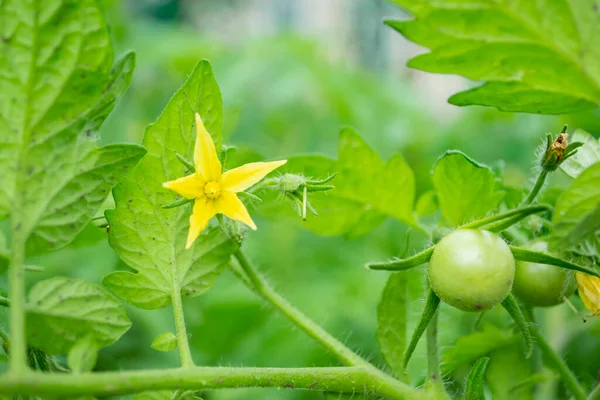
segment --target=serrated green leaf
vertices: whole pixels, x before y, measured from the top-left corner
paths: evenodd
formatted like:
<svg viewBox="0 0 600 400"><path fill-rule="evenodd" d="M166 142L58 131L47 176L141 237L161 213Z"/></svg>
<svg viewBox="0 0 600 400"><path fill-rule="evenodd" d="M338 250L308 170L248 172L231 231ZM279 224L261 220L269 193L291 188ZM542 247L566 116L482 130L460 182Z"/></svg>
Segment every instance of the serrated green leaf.
<svg viewBox="0 0 600 400"><path fill-rule="evenodd" d="M581 142L585 144L577 149L577 153L565 160L560 166L561 169L572 178L577 178L585 169L598 162L600 162L600 139L597 139L588 133L578 128L569 138L569 142Z"/></svg>
<svg viewBox="0 0 600 400"><path fill-rule="evenodd" d="M407 321L408 299L408 277L405 272L389 274L390 275L381 296L377 311L377 326L376 337L383 357L395 376L400 377L404 376L404 372L402 363L407 341Z"/></svg>
<svg viewBox="0 0 600 400"><path fill-rule="evenodd" d="M461 365L466 364L470 364L482 357L486 356L495 350L506 345L515 340L513 336L491 325L485 324L482 330L468 335L460 337L453 346L442 352L442 372L444 373L452 371Z"/></svg>
<svg viewBox="0 0 600 400"><path fill-rule="evenodd" d="M113 52L106 23L97 2L93 0L66 0L58 4L50 2L6 0L0 9L0 149L0 169L3 183L0 188L0 220L10 214L13 226L29 239L28 248L54 249L67 244L83 228L107 196L114 184L142 157L144 150L137 146L113 146L96 148L97 131L129 84L136 59L132 53L127 54L113 65Z"/></svg>
<svg viewBox="0 0 600 400"><path fill-rule="evenodd" d="M503 198L504 192L499 189L496 179L492 170L486 166L475 161L459 151L448 151L437 161L433 171L433 183L442 213L447 222L453 226L459 226L472 220L482 218L495 209Z"/></svg>
<svg viewBox="0 0 600 400"><path fill-rule="evenodd" d="M324 156L315 155L290 157L286 165L280 168L281 173L296 173L317 179L327 177L336 172L338 176L331 182L336 188L325 192L310 193L309 200L319 215L308 217L303 226L320 235L343 235L354 237L366 234L376 227L388 216L410 225L416 224L413 209L415 186L413 172L399 153L386 162L351 128L343 128L340 135L337 161ZM260 209L267 214L275 214L281 210L281 205L267 204Z"/></svg>
<svg viewBox="0 0 600 400"><path fill-rule="evenodd" d="M184 249L192 207L186 206L165 210L161 206L173 202L176 198L174 192L164 189L162 183L183 176L185 168L177 158L178 153L191 160L195 137L194 122L194 113L199 112L207 129L212 135L215 142L220 142L222 118L221 96L210 65L207 61L200 61L196 66L183 86L177 91L155 123L148 126L145 133L143 143L149 152L138 165L113 191L116 208L105 213L110 226L109 243L122 259L138 273L115 272L106 276L103 283L122 299L140 308L149 309L161 308L169 304L174 287L178 287L184 296L197 296L210 288L218 275L224 268L237 245L218 229L209 230L203 233L189 250Z"/></svg>
<svg viewBox="0 0 600 400"><path fill-rule="evenodd" d="M482 86L453 95L448 102L457 105L477 105L492 106L504 111L550 114L560 114L595 108L600 102L600 52L596 38L600 36L600 12L597 4L590 0L495 1L479 0L465 2L453 0L420 1L406 0L394 0L417 18L404 21L387 21L389 25L410 40L431 50L410 60L407 66L425 71L436 73L457 74L476 81L485 82Z"/></svg>
<svg viewBox="0 0 600 400"><path fill-rule="evenodd" d="M563 193L558 199L553 216L552 243L554 247L569 248L575 248L585 241L599 241L596 239L600 234L600 162L597 162L579 175Z"/></svg>
<svg viewBox="0 0 600 400"><path fill-rule="evenodd" d="M26 310L28 344L37 347L50 354L67 354L73 346L88 335L93 335L95 341L99 348L107 346L113 343L128 330L131 324L121 304L108 294L101 287L83 280L58 277L39 282L31 288Z"/></svg>
<svg viewBox="0 0 600 400"><path fill-rule="evenodd" d="M490 358L488 357L484 357L477 360L474 364L470 371L467 379L467 383L465 389L465 393L464 400L485 400L484 385L485 372Z"/></svg>
<svg viewBox="0 0 600 400"><path fill-rule="evenodd" d="M154 339L151 345L152 348L158 351L164 351L162 352L170 351L176 349L178 345L177 338L172 332L165 332Z"/></svg>
<svg viewBox="0 0 600 400"><path fill-rule="evenodd" d="M68 354L67 361L69 367L73 373L78 373L87 372L92 371L96 363L98 348L96 341L93 334L90 334L75 343L71 348Z"/></svg>

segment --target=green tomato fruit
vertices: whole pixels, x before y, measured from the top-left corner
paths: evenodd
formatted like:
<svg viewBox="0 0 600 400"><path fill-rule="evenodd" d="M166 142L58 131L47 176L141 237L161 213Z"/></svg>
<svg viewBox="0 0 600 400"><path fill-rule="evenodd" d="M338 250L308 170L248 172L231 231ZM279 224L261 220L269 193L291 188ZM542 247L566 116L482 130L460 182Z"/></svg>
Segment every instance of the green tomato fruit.
<svg viewBox="0 0 600 400"><path fill-rule="evenodd" d="M511 290L515 272L515 261L509 247L499 235L488 231L482 230L459 229L447 235L436 245L429 263L429 281L432 289L443 301L459 309L466 311L481 311L490 309L504 300Z"/></svg>
<svg viewBox="0 0 600 400"><path fill-rule="evenodd" d="M574 293L577 285L572 272L566 269L550 265L521 261L517 261L516 265L515 278L513 289L514 294L531 306L540 307L548 307L563 303L563 297L567 297ZM548 251L548 243L544 241L536 241L524 247L530 250L547 253Z"/></svg>

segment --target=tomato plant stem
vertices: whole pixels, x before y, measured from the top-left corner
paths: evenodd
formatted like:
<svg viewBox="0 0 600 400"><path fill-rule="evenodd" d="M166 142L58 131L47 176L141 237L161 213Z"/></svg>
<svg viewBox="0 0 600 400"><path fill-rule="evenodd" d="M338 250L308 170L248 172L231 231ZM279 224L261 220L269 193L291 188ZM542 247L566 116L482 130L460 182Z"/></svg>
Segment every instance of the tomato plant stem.
<svg viewBox="0 0 600 400"><path fill-rule="evenodd" d="M294 368L240 368L218 367L193 367L186 369L147 370L120 372L83 373L75 379L70 374L55 374L35 372L27 372L18 376L4 376L0 378L0 392L6 395L13 394L47 396L57 395L71 397L88 395L97 396L114 396L145 391L170 390L199 390L250 387L270 387L346 393L357 393L372 392L393 400L416 399L426 398L424 393L408 387L409 391L398 393L397 388L379 380L370 370L362 367Z"/></svg>
<svg viewBox="0 0 600 400"><path fill-rule="evenodd" d="M25 322L25 293L24 270L23 266L25 251L25 238L21 230L20 222L13 226L12 232L11 255L9 266L9 296L10 310L9 314L10 318L10 349L9 372L15 376L24 372L28 369L26 355Z"/></svg>
<svg viewBox="0 0 600 400"><path fill-rule="evenodd" d="M235 254L235 257L252 284L252 288L266 300L278 309L289 319L298 326L310 336L335 355L340 361L349 366L370 366L369 363L353 352L309 318L284 299L284 298L271 288L269 284L262 278L258 274L254 267L242 251L238 250Z"/></svg>
<svg viewBox="0 0 600 400"><path fill-rule="evenodd" d="M433 381L440 379L439 357L438 338L438 314L437 310L433 315L433 316L427 328L426 338L427 342L427 358L428 378Z"/></svg>
<svg viewBox="0 0 600 400"><path fill-rule="evenodd" d="M544 355L544 359L558 372L561 377L563 382L576 400L585 400L586 396L585 391L573 373L568 367L562 358L558 356L540 333L536 326L530 327L530 331L537 343L537 345Z"/></svg>
<svg viewBox="0 0 600 400"><path fill-rule="evenodd" d="M173 280L173 291L171 296L173 307L174 316L176 328L178 347L180 351L180 356L182 367L193 367L194 365L190 349L184 317L184 313L182 304L181 291L176 279Z"/></svg>
<svg viewBox="0 0 600 400"><path fill-rule="evenodd" d="M543 186L545 182L548 173L549 172L544 169L542 169L539 174L536 181L534 186L526 198L523 202L522 205L526 205L531 204L538 194Z"/></svg>
<svg viewBox="0 0 600 400"><path fill-rule="evenodd" d="M598 384L589 395L587 399L588 400L600 400L600 384Z"/></svg>
<svg viewBox="0 0 600 400"><path fill-rule="evenodd" d="M417 391L406 384L399 381L384 373L362 358L355 353L313 321L297 309L274 290L270 286L258 273L244 253L239 249L234 255L244 273L246 274L248 279L241 279L247 284L267 301L284 314L287 318L338 358L340 361L349 366L359 366L368 370L375 380L380 384L390 388L395 394L395 398L412 398L417 395Z"/></svg>

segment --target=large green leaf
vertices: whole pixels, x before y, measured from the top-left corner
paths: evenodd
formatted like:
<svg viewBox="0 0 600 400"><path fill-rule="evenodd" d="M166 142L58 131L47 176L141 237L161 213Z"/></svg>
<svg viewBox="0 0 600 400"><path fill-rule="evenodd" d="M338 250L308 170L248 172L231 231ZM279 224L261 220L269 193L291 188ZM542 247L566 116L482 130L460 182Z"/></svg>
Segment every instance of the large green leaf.
<svg viewBox="0 0 600 400"><path fill-rule="evenodd" d="M475 219L483 217L491 211L496 209L505 194L499 188L493 171L485 165L480 164L459 151L447 151L437 162L433 171L433 184L437 194L437 197L443 216L451 226L458 226Z"/></svg>
<svg viewBox="0 0 600 400"><path fill-rule="evenodd" d="M135 63L134 54L128 53L113 65L113 53L105 20L95 0L67 0L56 2L6 0L0 3L0 127L0 171L2 178L0 189L0 219L11 216L13 227L29 238L28 248L53 249L65 245L78 234L100 206L118 180L134 166L144 154L142 147L131 145L96 147L97 131L129 84Z"/></svg>
<svg viewBox="0 0 600 400"><path fill-rule="evenodd" d="M403 21L387 21L388 24L410 40L431 50L410 60L407 66L434 73L457 74L476 81L484 81L483 85L454 95L449 99L450 103L461 106L474 104L496 107L503 111L557 114L595 108L600 101L600 47L596 44L600 33L600 8L595 0L542 0L536 1L486 0L459 1L455 0L393 0L414 15L415 19Z"/></svg>
<svg viewBox="0 0 600 400"><path fill-rule="evenodd" d="M310 215L303 225L319 235L345 235L354 237L366 234L376 227L388 216L410 225L415 225L413 207L415 192L414 174L401 155L397 154L386 162L351 128L343 128L340 134L338 153L338 160L319 155L298 156L289 158L287 164L280 168L280 172L296 173L315 178L324 178L337 171L338 174L331 183L336 187L331 191L310 193L310 202L320 215L316 216ZM281 210L281 205L269 203L261 209L267 213Z"/></svg>
<svg viewBox="0 0 600 400"><path fill-rule="evenodd" d="M595 138L587 132L579 129L574 132L569 139L570 142L581 142L585 144L577 149L577 153L565 160L559 167L567 174L573 178L577 178L585 169L598 162L600 162L600 140Z"/></svg>
<svg viewBox="0 0 600 400"><path fill-rule="evenodd" d="M128 330L131 324L121 304L107 293L100 287L84 280L65 278L60 277L42 281L32 287L26 309L27 333L28 341L30 345L41 349L50 354L66 354L76 344L91 336L98 347L104 347L113 343Z"/></svg>
<svg viewBox="0 0 600 400"><path fill-rule="evenodd" d="M125 262L139 273L115 272L106 276L103 283L124 300L140 308L153 309L167 306L175 287L180 288L182 296L197 296L211 287L215 279L225 266L237 245L219 229L213 229L203 233L189 250L184 249L189 224L190 206L184 206L172 209L164 209L160 206L173 202L177 198L174 193L161 187L162 183L183 176L185 168L175 156L180 154L192 159L195 135L194 122L194 113L199 112L216 143L221 140L222 110L221 95L208 61L200 61L187 80L171 99L155 123L148 126L145 133L143 143L149 152L138 165L113 191L116 208L105 213L110 225L109 243Z"/></svg>
<svg viewBox="0 0 600 400"><path fill-rule="evenodd" d="M582 172L563 193L558 199L553 216L553 227L552 232L553 244L562 248L579 246L585 241L597 242L600 235L600 161Z"/></svg>

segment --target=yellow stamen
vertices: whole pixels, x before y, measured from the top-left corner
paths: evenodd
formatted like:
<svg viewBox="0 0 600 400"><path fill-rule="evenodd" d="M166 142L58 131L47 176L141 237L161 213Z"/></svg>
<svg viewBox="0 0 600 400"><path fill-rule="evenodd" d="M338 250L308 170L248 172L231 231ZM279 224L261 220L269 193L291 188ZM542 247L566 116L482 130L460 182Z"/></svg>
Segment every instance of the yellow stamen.
<svg viewBox="0 0 600 400"><path fill-rule="evenodd" d="M204 191L207 197L211 199L215 199L219 197L221 193L221 186L219 182L213 182L215 181L206 183L205 188L204 186Z"/></svg>

